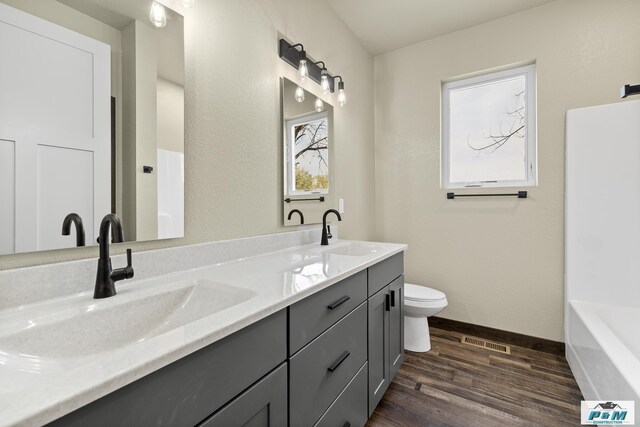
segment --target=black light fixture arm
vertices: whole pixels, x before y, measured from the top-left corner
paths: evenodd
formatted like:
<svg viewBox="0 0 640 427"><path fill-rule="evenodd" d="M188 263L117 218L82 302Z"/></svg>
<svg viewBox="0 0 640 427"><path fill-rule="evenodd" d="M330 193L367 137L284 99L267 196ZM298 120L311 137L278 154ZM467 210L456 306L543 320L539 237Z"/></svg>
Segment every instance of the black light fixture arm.
<svg viewBox="0 0 640 427"><path fill-rule="evenodd" d="M640 94L640 84L638 85L629 85L627 84L621 88L621 98L625 98L630 95L635 95Z"/></svg>
<svg viewBox="0 0 640 427"><path fill-rule="evenodd" d="M338 86L338 90L343 89L344 91L344 82L341 76L339 75L337 75L333 77L335 81L335 79L339 79Z"/></svg>

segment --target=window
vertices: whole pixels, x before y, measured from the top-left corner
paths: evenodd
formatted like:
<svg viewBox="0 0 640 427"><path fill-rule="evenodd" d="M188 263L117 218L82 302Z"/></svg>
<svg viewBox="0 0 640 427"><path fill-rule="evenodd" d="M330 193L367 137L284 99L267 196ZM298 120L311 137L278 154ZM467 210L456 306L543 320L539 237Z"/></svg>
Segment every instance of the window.
<svg viewBox="0 0 640 427"><path fill-rule="evenodd" d="M301 195L311 193L321 193L325 194L329 192L329 144L328 137L329 133L327 111L311 114L286 121L287 133L287 176L288 195Z"/></svg>
<svg viewBox="0 0 640 427"><path fill-rule="evenodd" d="M535 64L442 84L442 183L445 188L530 186L536 185L536 107Z"/></svg>

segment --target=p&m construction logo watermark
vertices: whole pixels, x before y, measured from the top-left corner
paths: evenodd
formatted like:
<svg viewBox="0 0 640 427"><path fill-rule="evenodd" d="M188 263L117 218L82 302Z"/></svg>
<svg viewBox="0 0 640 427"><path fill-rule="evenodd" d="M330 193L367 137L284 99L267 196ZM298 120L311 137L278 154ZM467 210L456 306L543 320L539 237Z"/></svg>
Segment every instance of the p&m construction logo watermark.
<svg viewBox="0 0 640 427"><path fill-rule="evenodd" d="M582 401L581 406L581 425L635 425L635 414L634 401Z"/></svg>

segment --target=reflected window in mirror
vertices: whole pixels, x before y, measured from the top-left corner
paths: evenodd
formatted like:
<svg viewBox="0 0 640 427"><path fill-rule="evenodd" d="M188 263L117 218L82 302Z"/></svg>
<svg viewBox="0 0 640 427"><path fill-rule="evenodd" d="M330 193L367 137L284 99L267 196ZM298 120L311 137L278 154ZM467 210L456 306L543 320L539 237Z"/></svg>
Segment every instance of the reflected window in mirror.
<svg viewBox="0 0 640 427"><path fill-rule="evenodd" d="M300 226L302 218L297 215L289 216L293 209L302 213L305 225L321 223L323 213L328 209L335 208L335 187L333 164L335 160L335 141L333 136L334 110L328 99L323 99L320 86L314 87L318 91L314 93L302 88L295 82L283 77L281 81L281 126L283 210L283 226ZM303 93L302 97L297 96L299 90ZM318 104L322 104L320 109Z"/></svg>
<svg viewBox="0 0 640 427"><path fill-rule="evenodd" d="M326 111L287 120L288 159L289 163L287 180L288 184L289 194L294 195L313 193L325 194L329 192L329 128L328 115Z"/></svg>

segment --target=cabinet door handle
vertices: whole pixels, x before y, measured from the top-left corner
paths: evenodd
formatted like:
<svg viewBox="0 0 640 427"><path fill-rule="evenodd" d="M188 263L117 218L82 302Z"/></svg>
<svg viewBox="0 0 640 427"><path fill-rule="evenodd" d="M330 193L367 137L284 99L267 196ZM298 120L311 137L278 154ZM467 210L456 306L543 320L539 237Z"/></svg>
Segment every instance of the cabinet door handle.
<svg viewBox="0 0 640 427"><path fill-rule="evenodd" d="M391 290L391 307L395 307L395 290Z"/></svg>
<svg viewBox="0 0 640 427"><path fill-rule="evenodd" d="M344 303L350 299L350 297L348 296L344 296L342 297L333 303L327 306L328 310L332 310L336 308Z"/></svg>
<svg viewBox="0 0 640 427"><path fill-rule="evenodd" d="M334 372L344 361L350 354L347 350L340 355L338 359L331 364L328 368L329 373L330 372Z"/></svg>
<svg viewBox="0 0 640 427"><path fill-rule="evenodd" d="M387 292L387 294L385 294L385 309L386 311L390 311L390 296Z"/></svg>

